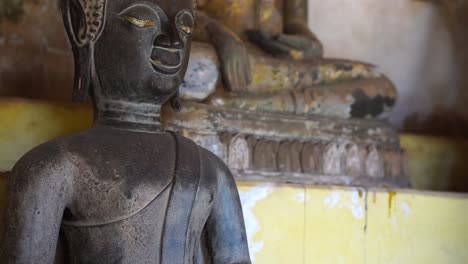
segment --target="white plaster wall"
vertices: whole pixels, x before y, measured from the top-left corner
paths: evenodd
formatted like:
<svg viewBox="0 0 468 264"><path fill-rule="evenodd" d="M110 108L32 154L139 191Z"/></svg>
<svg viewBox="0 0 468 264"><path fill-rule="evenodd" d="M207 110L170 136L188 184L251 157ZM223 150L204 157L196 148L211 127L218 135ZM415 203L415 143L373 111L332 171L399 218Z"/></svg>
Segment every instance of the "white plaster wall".
<svg viewBox="0 0 468 264"><path fill-rule="evenodd" d="M391 122L401 128L405 119L415 114L423 118L436 109L450 109L454 107L457 96L457 75L455 70L454 49L448 26L442 16L433 5L412 0L309 0L309 22L312 29L323 42L325 49L325 56L361 60L378 65L380 70L391 78L396 85L400 95L397 105L390 118Z"/></svg>

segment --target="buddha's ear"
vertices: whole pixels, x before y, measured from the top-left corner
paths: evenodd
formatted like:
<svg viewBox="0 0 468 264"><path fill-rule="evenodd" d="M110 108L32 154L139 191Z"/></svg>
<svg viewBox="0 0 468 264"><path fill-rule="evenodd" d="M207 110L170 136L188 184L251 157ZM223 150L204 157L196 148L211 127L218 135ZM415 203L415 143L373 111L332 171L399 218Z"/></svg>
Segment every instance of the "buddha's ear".
<svg viewBox="0 0 468 264"><path fill-rule="evenodd" d="M86 33L87 29L85 12L80 3L76 0L61 0L60 5L64 23L74 55L75 75L74 80L73 101L78 102L84 102L88 98L91 75L91 43L87 39Z"/></svg>
<svg viewBox="0 0 468 264"><path fill-rule="evenodd" d="M74 51L75 74L74 81L74 87L72 97L73 102L85 102L89 94L89 90L91 81L91 49L90 44L86 44L86 45Z"/></svg>
<svg viewBox="0 0 468 264"><path fill-rule="evenodd" d="M60 0L60 7L63 19L64 25L71 43L72 47L75 48L83 46L87 41L86 33L87 29L86 15L85 11L83 7L78 0Z"/></svg>

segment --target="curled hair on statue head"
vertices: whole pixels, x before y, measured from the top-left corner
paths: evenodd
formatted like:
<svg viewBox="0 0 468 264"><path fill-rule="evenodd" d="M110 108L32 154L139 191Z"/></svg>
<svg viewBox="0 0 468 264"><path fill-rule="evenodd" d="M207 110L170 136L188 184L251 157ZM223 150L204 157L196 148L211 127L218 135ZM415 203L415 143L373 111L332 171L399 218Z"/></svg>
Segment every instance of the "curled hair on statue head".
<svg viewBox="0 0 468 264"><path fill-rule="evenodd" d="M60 0L60 6L64 23L72 48L74 54L75 76L73 94L73 101L80 102L85 102L89 94L90 85L92 77L92 69L94 66L93 54L94 44L99 38L105 25L105 16L106 0Z"/></svg>

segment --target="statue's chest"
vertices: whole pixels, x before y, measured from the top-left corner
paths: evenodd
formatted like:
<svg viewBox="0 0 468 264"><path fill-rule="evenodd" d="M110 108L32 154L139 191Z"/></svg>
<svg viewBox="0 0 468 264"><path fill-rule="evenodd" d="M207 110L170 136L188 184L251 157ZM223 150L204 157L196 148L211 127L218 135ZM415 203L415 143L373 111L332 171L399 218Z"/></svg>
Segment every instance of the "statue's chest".
<svg viewBox="0 0 468 264"><path fill-rule="evenodd" d="M258 28L274 35L282 33L283 29L283 9L282 0L258 0L257 5L256 11L257 9Z"/></svg>
<svg viewBox="0 0 468 264"><path fill-rule="evenodd" d="M175 175L175 163L174 158L160 156L155 152L136 153L129 149L127 153L119 149L112 151L104 149L98 149L85 156L75 157L74 163L80 165L79 174L75 176L73 187L73 200L70 206L70 221L99 224L120 220L134 215L146 207L153 201L160 198L162 193L170 189Z"/></svg>
<svg viewBox="0 0 468 264"><path fill-rule="evenodd" d="M65 234L70 256L73 256L71 263L159 263L162 238L164 231L165 221L167 209L167 204L170 194L170 190L166 190L161 193L157 199L153 201L138 213L124 219L115 219L111 222L105 223L79 222L63 223L62 228ZM184 250L183 248L178 248L180 252Z"/></svg>
<svg viewBox="0 0 468 264"><path fill-rule="evenodd" d="M74 198L69 209L70 211L70 218L66 220L87 225L94 225L114 222L126 219L138 213L156 200L167 199L167 193L170 192L174 176L171 171L164 171L164 169L150 168L126 168L124 161L120 166L110 167L106 169L105 166L95 170L83 171L79 184L74 184Z"/></svg>

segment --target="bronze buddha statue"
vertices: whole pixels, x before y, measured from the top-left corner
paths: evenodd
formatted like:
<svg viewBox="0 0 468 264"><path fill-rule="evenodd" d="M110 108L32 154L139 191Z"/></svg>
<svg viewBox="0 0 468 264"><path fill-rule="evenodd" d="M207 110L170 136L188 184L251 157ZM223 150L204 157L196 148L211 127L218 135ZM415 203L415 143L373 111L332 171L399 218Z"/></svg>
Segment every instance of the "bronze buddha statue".
<svg viewBox="0 0 468 264"><path fill-rule="evenodd" d="M213 44L220 62L220 70L225 88L210 97L206 102L217 106L263 112L274 112L291 114L333 116L344 118L374 118L392 109L395 103L397 95L395 88L389 79L377 71L373 65L357 61L323 58L323 48L321 43L308 27L307 18L307 0L238 0L234 1L222 0L197 0L200 13L193 39Z"/></svg>
<svg viewBox="0 0 468 264"><path fill-rule="evenodd" d="M75 61L75 100L83 101L90 93L94 106L95 120L93 128L81 133L54 140L37 147L27 154L16 164L10 177L5 240L1 254L2 263L53 263L59 234L63 233L68 263L250 263L242 212L235 182L229 170L219 158L185 138L164 130L159 121L161 105L174 95L183 79L187 66L195 17L193 0L62 0L61 5L64 20L73 50Z"/></svg>

